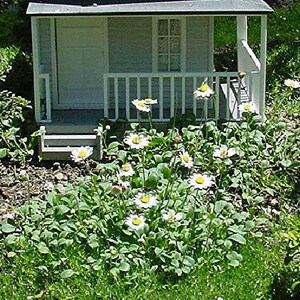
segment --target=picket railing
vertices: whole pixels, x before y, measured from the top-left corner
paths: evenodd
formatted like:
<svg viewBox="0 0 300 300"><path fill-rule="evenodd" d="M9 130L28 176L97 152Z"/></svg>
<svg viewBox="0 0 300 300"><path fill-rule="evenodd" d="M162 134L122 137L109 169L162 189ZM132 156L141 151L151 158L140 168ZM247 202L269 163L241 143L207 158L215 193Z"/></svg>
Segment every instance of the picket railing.
<svg viewBox="0 0 300 300"><path fill-rule="evenodd" d="M158 105L153 107L152 111L153 117L153 121L164 122L168 120L176 114L184 114L191 111L197 119L210 120L218 120L220 117L228 119L234 118L231 110L234 106L236 110L241 100L242 93L245 93L245 87L239 73L237 72L205 72L201 73L110 73L104 75L104 117L114 120L119 118L123 118L130 121L136 121L140 118L131 103L132 99L149 98L153 98L158 99ZM198 100L194 99L193 93L201 84L205 79L214 91L214 96L207 100ZM253 98L252 87L254 72L246 74L249 82L250 94ZM223 89L220 88L223 84Z"/></svg>

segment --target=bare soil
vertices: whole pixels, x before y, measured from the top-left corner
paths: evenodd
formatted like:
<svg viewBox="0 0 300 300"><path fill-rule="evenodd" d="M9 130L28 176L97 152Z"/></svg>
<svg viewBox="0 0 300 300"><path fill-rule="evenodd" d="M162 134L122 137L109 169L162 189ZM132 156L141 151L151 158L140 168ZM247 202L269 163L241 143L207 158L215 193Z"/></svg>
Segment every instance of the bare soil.
<svg viewBox="0 0 300 300"><path fill-rule="evenodd" d="M10 163L4 163L0 162L0 219L1 219L11 212L14 208L18 207L28 200L34 197L38 197L44 199L47 193L51 191L55 185L60 184L64 185L68 183L72 184L77 182L79 177L87 175L87 169L85 164L79 165L75 165L71 163L63 162L53 162L33 163L18 167L14 164ZM95 162L89 160L89 170L96 166Z"/></svg>

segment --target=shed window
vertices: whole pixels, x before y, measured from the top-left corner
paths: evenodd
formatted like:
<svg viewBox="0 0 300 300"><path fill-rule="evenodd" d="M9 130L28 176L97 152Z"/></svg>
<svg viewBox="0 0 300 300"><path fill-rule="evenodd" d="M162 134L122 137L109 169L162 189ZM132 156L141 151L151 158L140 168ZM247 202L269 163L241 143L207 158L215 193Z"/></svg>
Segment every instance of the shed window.
<svg viewBox="0 0 300 300"><path fill-rule="evenodd" d="M183 33L182 20L178 18L169 18L165 19L157 19L157 26L156 30L157 34L155 43L156 45L155 49L157 60L156 66L158 72L171 72L182 71L182 49Z"/></svg>

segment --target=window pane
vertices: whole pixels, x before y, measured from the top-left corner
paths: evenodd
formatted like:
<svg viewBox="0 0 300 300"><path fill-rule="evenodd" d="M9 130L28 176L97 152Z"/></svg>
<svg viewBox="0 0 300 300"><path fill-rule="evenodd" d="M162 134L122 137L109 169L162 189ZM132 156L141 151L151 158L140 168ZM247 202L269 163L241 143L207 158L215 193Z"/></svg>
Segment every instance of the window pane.
<svg viewBox="0 0 300 300"><path fill-rule="evenodd" d="M180 71L180 55L171 55L170 58L170 71Z"/></svg>
<svg viewBox="0 0 300 300"><path fill-rule="evenodd" d="M168 64L169 66L168 59L168 55L159 55L158 58L158 71L168 71Z"/></svg>
<svg viewBox="0 0 300 300"><path fill-rule="evenodd" d="M168 35L168 20L159 20L158 23L158 35Z"/></svg>
<svg viewBox="0 0 300 300"><path fill-rule="evenodd" d="M180 53L180 37L171 37L170 40L170 53Z"/></svg>
<svg viewBox="0 0 300 300"><path fill-rule="evenodd" d="M163 53L168 54L168 37L159 37L158 40L158 53Z"/></svg>
<svg viewBox="0 0 300 300"><path fill-rule="evenodd" d="M170 22L170 35L174 36L175 35L179 36L180 34L180 22L179 20L171 19Z"/></svg>

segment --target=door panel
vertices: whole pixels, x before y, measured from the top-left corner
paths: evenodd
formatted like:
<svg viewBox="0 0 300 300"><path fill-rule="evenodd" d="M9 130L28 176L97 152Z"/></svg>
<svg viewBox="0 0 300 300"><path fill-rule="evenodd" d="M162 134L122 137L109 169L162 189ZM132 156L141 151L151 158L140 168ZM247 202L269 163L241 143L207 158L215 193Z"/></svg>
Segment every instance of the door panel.
<svg viewBox="0 0 300 300"><path fill-rule="evenodd" d="M57 21L57 35L58 71L59 107L76 109L85 108L103 108L103 75L105 71L104 56L104 20L97 18L93 19L92 21L86 18L76 18L76 22L72 19L62 19Z"/></svg>

